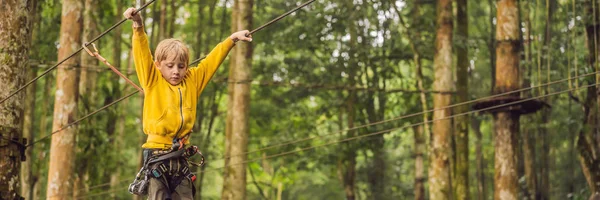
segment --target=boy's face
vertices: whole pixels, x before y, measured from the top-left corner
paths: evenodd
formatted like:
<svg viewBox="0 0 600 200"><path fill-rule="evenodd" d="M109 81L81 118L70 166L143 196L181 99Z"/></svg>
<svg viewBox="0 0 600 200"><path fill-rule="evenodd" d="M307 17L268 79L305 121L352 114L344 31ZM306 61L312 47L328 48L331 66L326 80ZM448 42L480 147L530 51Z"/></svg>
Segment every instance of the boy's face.
<svg viewBox="0 0 600 200"><path fill-rule="evenodd" d="M164 78L172 85L176 85L180 83L183 79L185 76L187 72L187 65L179 59L177 59L175 55L169 55L165 60L156 62L155 65L159 70Z"/></svg>

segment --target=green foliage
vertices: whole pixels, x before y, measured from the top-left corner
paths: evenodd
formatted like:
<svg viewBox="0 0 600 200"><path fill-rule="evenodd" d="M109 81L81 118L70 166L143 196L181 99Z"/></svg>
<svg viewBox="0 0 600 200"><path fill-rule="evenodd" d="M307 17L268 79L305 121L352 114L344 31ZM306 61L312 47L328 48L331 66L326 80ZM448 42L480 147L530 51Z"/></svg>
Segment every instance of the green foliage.
<svg viewBox="0 0 600 200"><path fill-rule="evenodd" d="M359 199L370 199L371 195L367 174L373 170L375 136L344 142L336 142L352 136L368 134L392 128L406 127L383 134L385 196L391 199L414 199L414 142L412 124L422 122L422 116L417 116L349 131L348 118L351 112L355 115L354 126L367 125L374 118L380 121L422 111L418 92L385 92L393 89L416 91L415 67L407 33L418 33L413 41L421 55L425 88L429 90L434 79L432 70L435 32L435 3L431 1L354 1L350 4L343 0L319 1L254 34L253 78L250 114L250 151L305 138L312 139L248 154L248 194L247 199L276 199L279 184L282 184L282 199L341 199L345 197L339 166L347 151L356 152L356 194ZM125 199L131 197L124 188L138 170L141 145L145 139L141 129L141 94L129 99L80 123L78 128L76 169L90 177L84 183L91 188L88 194L108 191L111 186L95 187L110 181L110 175L117 172L118 182L114 198ZM544 84L548 79L557 80L594 71L588 66L584 22L588 18L582 12L573 12L570 1L558 1L552 24L552 39L547 48L543 47L545 24L545 1L520 1L530 11L521 17L524 22L529 15L532 24L530 44L523 45L524 52L531 49L531 60L521 57L523 88ZM575 135L583 128L581 106L565 95L548 98L552 108L549 124L541 124L540 114L521 117L521 133L537 134L540 126L546 126L550 140L550 191L552 199L584 199L589 194L574 148ZM201 197L205 199L219 199L221 192L225 123L227 115L227 76L230 62L226 60L200 98L192 142L202 146L208 165L206 169ZM231 34L231 1L177 1L174 37L182 39L190 48L192 60L208 53L213 47ZM496 51L489 46L494 44L495 5L483 2L469 2L469 38L454 38L454 44L468 47L471 60L469 94L474 99L488 96L492 89L492 57ZM33 39L31 58L40 61L56 61L60 21L60 1L48 0L40 3L40 18L35 25L41 34ZM79 98L89 106L80 105L80 117L129 93L134 90L107 70L102 70L96 81L97 99ZM54 92L42 90L47 81L56 82L48 76L37 82L35 123L38 138L51 133ZM493 126L490 116L472 115L484 121L481 126L486 183L489 199L493 193ZM114 37L123 38L121 60L108 60L129 69L131 28L129 21L122 26L122 35L109 34L97 42L104 57L112 59ZM297 1L255 1L253 27L257 27L296 6ZM50 139L35 145L34 157L41 197L45 196ZM122 18L116 5L131 6L118 0L100 1L98 16L99 31L103 31ZM471 198L477 197L475 149L475 140L473 135L470 140ZM146 19L146 31L152 36L158 32L152 8L160 8L151 4L143 14ZM548 92L565 90L568 86L564 83L549 86ZM395 2L408 27L402 25L391 4ZM579 87L595 80L591 77L579 78ZM300 151L269 159L260 158L292 151ZM527 97L539 95L540 90L522 92ZM353 93L356 97L352 110L347 110ZM109 125L125 126L110 132ZM576 11L582 11L584 6L578 2ZM106 200L107 194L93 197ZM135 74L128 74L136 82ZM353 90L347 88L371 88ZM432 98L427 94L429 105ZM414 13L417 6L420 14Z"/></svg>

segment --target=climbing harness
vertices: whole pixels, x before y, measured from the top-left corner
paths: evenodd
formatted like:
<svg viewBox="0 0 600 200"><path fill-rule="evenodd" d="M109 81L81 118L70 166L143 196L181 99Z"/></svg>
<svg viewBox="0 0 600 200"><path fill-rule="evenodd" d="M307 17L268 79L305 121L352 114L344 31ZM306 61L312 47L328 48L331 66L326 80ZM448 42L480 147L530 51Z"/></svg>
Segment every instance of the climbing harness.
<svg viewBox="0 0 600 200"><path fill-rule="evenodd" d="M99 52L94 43L91 43L92 46L94 50L94 52L90 51L87 46L91 44L88 43L84 43L82 46L82 47L89 55L94 57L96 58L108 66L114 72L121 77L128 83L133 86L139 91L143 94L143 89L135 84L134 82L129 79L117 69L113 66L103 57L99 54Z"/></svg>
<svg viewBox="0 0 600 200"><path fill-rule="evenodd" d="M161 182L169 191L167 194L170 199L170 194L174 192L177 187L184 179L188 179L192 184L192 188L196 177L190 170L186 163L199 167L203 166L205 162L205 158L202 154L197 146L191 146L186 148L180 147L176 149L164 150L144 149L143 154L144 163L143 166L137 174L133 182L129 185L128 189L131 194L140 195L147 195L149 186L150 178L155 178ZM197 163L190 161L190 158L196 154L200 156L201 161ZM179 144L181 139L177 139Z"/></svg>

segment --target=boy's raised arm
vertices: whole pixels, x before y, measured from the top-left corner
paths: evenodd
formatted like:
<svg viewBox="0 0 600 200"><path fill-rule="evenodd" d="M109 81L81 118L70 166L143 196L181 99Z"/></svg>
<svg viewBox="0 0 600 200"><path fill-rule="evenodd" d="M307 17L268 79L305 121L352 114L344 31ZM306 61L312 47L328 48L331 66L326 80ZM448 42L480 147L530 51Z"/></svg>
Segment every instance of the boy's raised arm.
<svg viewBox="0 0 600 200"><path fill-rule="evenodd" d="M159 76L157 76L157 72L154 66L151 52L149 46L148 38L144 30L143 25L143 21L140 13L135 13L136 9L134 8L129 8L122 14L127 18L133 21L133 28L132 49L135 66L138 78L140 83L142 87L146 88L156 81Z"/></svg>
<svg viewBox="0 0 600 200"><path fill-rule="evenodd" d="M202 91L214 74L218 68L222 63L231 49L237 41L244 41L251 42L252 40L251 35L245 36L249 33L248 29L243 31L236 32L219 44L208 54L204 60L202 60L196 68L191 69L192 73L196 73L197 82L198 86L198 95Z"/></svg>

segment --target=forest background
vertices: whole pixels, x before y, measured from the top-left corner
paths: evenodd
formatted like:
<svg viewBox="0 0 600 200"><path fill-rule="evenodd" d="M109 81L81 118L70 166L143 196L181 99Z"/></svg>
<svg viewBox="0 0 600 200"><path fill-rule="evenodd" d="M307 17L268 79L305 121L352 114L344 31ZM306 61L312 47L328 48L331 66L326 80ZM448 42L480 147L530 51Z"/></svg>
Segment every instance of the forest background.
<svg viewBox="0 0 600 200"><path fill-rule="evenodd" d="M199 146L208 163L198 171L196 199L227 199L227 194L242 199L499 199L499 191L510 190L521 199L586 199L599 190L600 176L600 134L596 124L598 119L597 76L599 4L596 0L523 0L519 1L415 0L317 0L309 6L254 34L254 41L246 46L237 45L200 96L192 143ZM61 74L54 70L28 87L17 99L23 102L22 137L36 143L28 148L20 170L21 195L28 199L71 197L75 199L136 199L126 190L140 166L141 144L147 139L141 130L142 95L136 94L70 127L75 139L65 151L72 151L73 170L65 193L47 194L51 159L53 126L56 89L61 81ZM160 40L173 37L183 40L191 50L191 59L200 58L234 31L254 28L303 3L289 0L252 1L224 0L159 0L142 11L152 51ZM59 60L61 16L65 17L64 4L74 5L80 29L80 45L121 20L123 11L129 7L143 5L146 1L105 0L35 0L28 6L31 31L25 81L32 80ZM70 65L61 65L60 70L76 78L76 120L131 93L136 89L83 51ZM524 98L539 98L545 102L539 111L525 115L511 114L508 121L514 123L505 130L501 115L478 112L476 104L447 107L458 103L475 100L526 87L514 95ZM102 55L137 84L131 54L131 22L127 22L96 42ZM508 186L493 178L500 172L499 147L512 148L514 180ZM512 26L518 37L503 37L498 28ZM515 47L516 56L505 60L501 47ZM228 180L228 173L241 170L245 179ZM515 68L512 74L498 74L507 64ZM237 113L246 116L237 122L228 118ZM497 140L508 129L510 141ZM501 88L511 78L518 80L506 88ZM231 146L241 147L241 156L235 153ZM235 100L243 103L242 108L231 105ZM2 147L11 145L3 139ZM243 162L234 162L236 156Z"/></svg>

